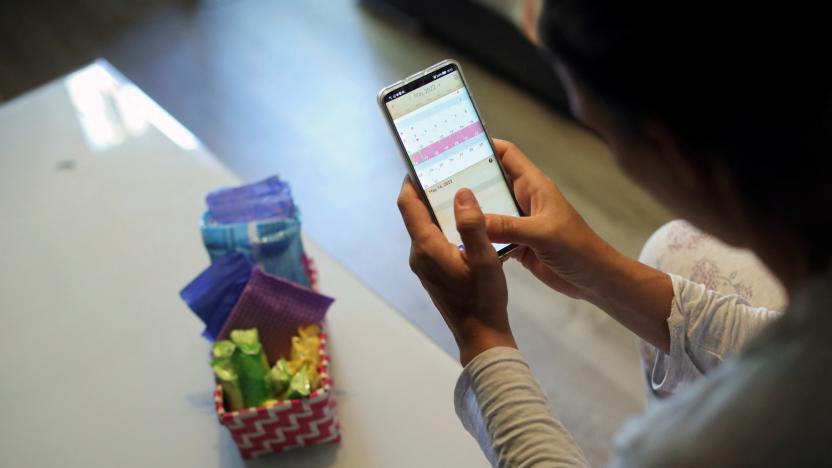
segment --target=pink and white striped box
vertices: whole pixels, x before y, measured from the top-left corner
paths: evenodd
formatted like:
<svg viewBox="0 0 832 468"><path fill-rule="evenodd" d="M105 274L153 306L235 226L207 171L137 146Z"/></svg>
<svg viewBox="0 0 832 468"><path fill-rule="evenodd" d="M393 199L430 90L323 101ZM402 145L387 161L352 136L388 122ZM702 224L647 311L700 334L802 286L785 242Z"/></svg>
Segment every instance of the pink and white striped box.
<svg viewBox="0 0 832 468"><path fill-rule="evenodd" d="M233 439L237 445L242 458L247 459L304 446L340 442L340 428L334 411L336 405L329 370L329 356L327 350L327 336L322 331L319 351L321 358L320 374L322 386L306 398L283 401L271 405L226 412L221 385L217 385L214 393L216 409L220 423L229 430Z"/></svg>

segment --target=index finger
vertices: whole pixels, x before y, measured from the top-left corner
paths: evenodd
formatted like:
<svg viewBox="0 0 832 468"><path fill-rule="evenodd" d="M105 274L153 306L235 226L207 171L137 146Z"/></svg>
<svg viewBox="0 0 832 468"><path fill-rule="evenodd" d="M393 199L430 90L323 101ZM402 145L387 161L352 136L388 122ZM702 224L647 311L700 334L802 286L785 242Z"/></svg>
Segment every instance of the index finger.
<svg viewBox="0 0 832 468"><path fill-rule="evenodd" d="M397 202L401 215L407 230L412 240L422 239L431 237L437 234L442 235L438 228L434 223L427 208L407 175L402 183L402 187Z"/></svg>
<svg viewBox="0 0 832 468"><path fill-rule="evenodd" d="M511 142L504 140L492 138L493 143L496 151L501 160L503 166L511 178L515 180L525 173L538 170L537 168L519 148Z"/></svg>

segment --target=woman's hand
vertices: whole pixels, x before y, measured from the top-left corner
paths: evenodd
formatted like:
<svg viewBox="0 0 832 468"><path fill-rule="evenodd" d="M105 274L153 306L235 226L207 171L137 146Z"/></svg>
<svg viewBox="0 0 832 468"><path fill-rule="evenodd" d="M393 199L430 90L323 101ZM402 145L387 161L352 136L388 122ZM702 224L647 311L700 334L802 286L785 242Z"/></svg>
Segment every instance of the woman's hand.
<svg viewBox="0 0 832 468"><path fill-rule="evenodd" d="M552 180L545 175L512 143L494 138L493 142L504 167L512 179L515 195L526 216L520 217L486 214L488 235L493 242L512 243L521 245L512 255L539 279L552 288L573 298L590 299L599 274L599 269L606 259L617 252L595 233L565 198Z"/></svg>
<svg viewBox="0 0 832 468"><path fill-rule="evenodd" d="M593 231L563 196L552 180L547 177L512 143L494 139L494 145L506 170L513 180L514 192L521 207L528 216L520 217L496 215L487 215L487 232L492 242L513 243L522 246L512 254L540 280L554 289L569 296L590 301L641 337L664 351L669 349L669 330L666 322L673 297L672 283L668 275L638 262L619 253Z"/></svg>
<svg viewBox="0 0 832 468"><path fill-rule="evenodd" d="M410 267L419 278L454 335L460 351L460 361L464 365L484 350L497 346L516 347L509 325L507 313L507 290L501 262L486 233L485 218L472 192L467 189L460 189L456 194L454 202L456 225L464 246L464 251L450 243L432 219L426 207L408 178L403 183L398 200L398 205L411 240Z"/></svg>

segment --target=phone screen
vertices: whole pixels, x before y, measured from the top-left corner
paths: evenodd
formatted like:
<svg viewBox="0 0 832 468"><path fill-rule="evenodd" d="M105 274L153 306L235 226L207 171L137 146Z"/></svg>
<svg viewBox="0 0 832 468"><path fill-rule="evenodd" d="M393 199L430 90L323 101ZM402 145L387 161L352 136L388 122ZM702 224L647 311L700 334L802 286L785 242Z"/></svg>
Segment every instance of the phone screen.
<svg viewBox="0 0 832 468"><path fill-rule="evenodd" d="M461 246L461 240L456 229L454 210L454 195L460 188L467 187L473 191L484 213L491 213L518 216L519 212L475 107L455 64L450 64L386 94L383 99L418 181L426 195L441 229L450 242ZM493 244L498 252L509 244Z"/></svg>

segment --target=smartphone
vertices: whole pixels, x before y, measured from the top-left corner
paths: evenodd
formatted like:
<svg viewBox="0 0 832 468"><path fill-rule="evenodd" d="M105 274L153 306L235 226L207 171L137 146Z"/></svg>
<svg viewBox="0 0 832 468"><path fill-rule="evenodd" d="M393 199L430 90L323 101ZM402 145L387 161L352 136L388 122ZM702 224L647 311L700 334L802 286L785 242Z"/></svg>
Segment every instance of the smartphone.
<svg viewBox="0 0 832 468"><path fill-rule="evenodd" d="M473 191L484 213L520 216L521 212L506 174L496 153L458 62L448 59L427 68L381 90L378 95L378 102L399 145L411 178L429 209L433 218L449 241L462 249L462 243L456 228L454 213L454 196L459 189L465 187ZM516 245L495 243L494 246L501 258L511 252Z"/></svg>

